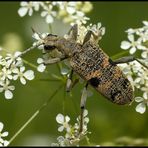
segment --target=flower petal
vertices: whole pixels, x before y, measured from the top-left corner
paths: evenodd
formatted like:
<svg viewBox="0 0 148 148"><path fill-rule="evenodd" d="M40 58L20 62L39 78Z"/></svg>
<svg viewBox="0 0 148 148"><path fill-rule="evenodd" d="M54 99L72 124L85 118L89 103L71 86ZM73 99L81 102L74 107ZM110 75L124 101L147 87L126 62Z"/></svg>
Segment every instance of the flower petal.
<svg viewBox="0 0 148 148"><path fill-rule="evenodd" d="M4 125L1 121L0 124L0 134L3 129Z"/></svg>
<svg viewBox="0 0 148 148"><path fill-rule="evenodd" d="M28 10L29 9L25 7L21 7L18 11L18 14L22 17L26 15Z"/></svg>
<svg viewBox="0 0 148 148"><path fill-rule="evenodd" d="M3 137L9 136L8 135L9 133L8 132L4 132L0 135Z"/></svg>
<svg viewBox="0 0 148 148"><path fill-rule="evenodd" d="M64 130L64 126L60 126L58 129L59 132L62 132Z"/></svg>
<svg viewBox="0 0 148 148"><path fill-rule="evenodd" d="M142 102L144 99L141 97L135 97L135 101L138 102Z"/></svg>
<svg viewBox="0 0 148 148"><path fill-rule="evenodd" d="M38 64L40 64L44 62L45 61L41 58L38 58L37 61Z"/></svg>
<svg viewBox="0 0 148 148"><path fill-rule="evenodd" d="M35 71L29 70L24 73L24 77L29 80L33 80L35 76L34 77L34 72Z"/></svg>
<svg viewBox="0 0 148 148"><path fill-rule="evenodd" d="M132 47L129 52L131 53L129 54L134 54L136 51L136 47Z"/></svg>
<svg viewBox="0 0 148 148"><path fill-rule="evenodd" d="M65 117L66 122L69 122L70 121L70 117L68 116Z"/></svg>
<svg viewBox="0 0 148 148"><path fill-rule="evenodd" d="M46 22L48 23L52 23L53 21L53 17L51 15L47 15L46 18Z"/></svg>
<svg viewBox="0 0 148 148"><path fill-rule="evenodd" d="M6 90L5 93L5 98L8 99L12 99L13 95L13 94L10 90Z"/></svg>
<svg viewBox="0 0 148 148"><path fill-rule="evenodd" d="M3 146L8 146L9 145L9 141L5 140L4 140L3 144L5 145Z"/></svg>
<svg viewBox="0 0 148 148"><path fill-rule="evenodd" d="M21 77L20 80L20 81L24 86L26 83L26 82L25 78Z"/></svg>
<svg viewBox="0 0 148 148"><path fill-rule="evenodd" d="M65 123L64 122L64 116L62 114L58 114L56 117L56 121L61 124Z"/></svg>
<svg viewBox="0 0 148 148"><path fill-rule="evenodd" d="M136 111L142 114L145 112L146 108L145 104L143 102L139 104L136 106Z"/></svg>
<svg viewBox="0 0 148 148"><path fill-rule="evenodd" d="M37 69L39 72L44 72L44 71L46 68L47 67L43 64L42 64L38 66Z"/></svg>
<svg viewBox="0 0 148 148"><path fill-rule="evenodd" d="M123 49L127 49L130 48L131 45L130 42L126 41L122 41L121 44L121 46L119 46Z"/></svg>
<svg viewBox="0 0 148 148"><path fill-rule="evenodd" d="M128 37L129 41L133 42L134 40L134 35L133 34L129 34Z"/></svg>

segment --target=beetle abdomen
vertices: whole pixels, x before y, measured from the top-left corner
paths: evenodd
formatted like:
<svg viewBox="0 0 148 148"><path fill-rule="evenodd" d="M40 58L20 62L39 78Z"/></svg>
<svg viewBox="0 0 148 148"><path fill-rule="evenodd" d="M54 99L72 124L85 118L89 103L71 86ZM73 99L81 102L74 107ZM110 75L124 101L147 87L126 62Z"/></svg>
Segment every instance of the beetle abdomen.
<svg viewBox="0 0 148 148"><path fill-rule="evenodd" d="M129 104L133 99L133 90L131 85L127 78L124 75L120 69L100 48L95 45L91 44L91 42L87 42L82 46L82 50L79 52L74 54L71 58L70 63L74 71L79 75L91 85L98 91L112 102L114 103L123 105L124 104Z"/></svg>

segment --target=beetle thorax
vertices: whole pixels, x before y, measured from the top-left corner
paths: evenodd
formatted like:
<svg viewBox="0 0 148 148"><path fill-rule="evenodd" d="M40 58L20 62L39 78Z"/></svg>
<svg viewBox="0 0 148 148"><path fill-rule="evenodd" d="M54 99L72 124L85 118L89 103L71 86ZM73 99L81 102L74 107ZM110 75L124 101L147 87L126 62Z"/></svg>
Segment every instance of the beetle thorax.
<svg viewBox="0 0 148 148"><path fill-rule="evenodd" d="M81 45L77 43L75 43L77 42L69 39L62 38L58 40L57 43L57 47L59 51L60 51L68 57L71 57L75 52L80 51L81 47Z"/></svg>

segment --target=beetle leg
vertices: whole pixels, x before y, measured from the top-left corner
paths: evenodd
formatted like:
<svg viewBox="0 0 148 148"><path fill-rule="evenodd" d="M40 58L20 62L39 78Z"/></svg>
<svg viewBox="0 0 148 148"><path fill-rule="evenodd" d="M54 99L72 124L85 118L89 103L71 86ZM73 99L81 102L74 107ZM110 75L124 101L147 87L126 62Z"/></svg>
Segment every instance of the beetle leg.
<svg viewBox="0 0 148 148"><path fill-rule="evenodd" d="M66 92L70 92L70 91L72 87L72 81L73 71L72 69L67 79L66 86Z"/></svg>
<svg viewBox="0 0 148 148"><path fill-rule="evenodd" d="M81 101L80 105L81 109L80 122L80 134L83 130L83 125L84 111L87 97L87 91L88 83L87 83L84 88L82 92Z"/></svg>
<svg viewBox="0 0 148 148"><path fill-rule="evenodd" d="M78 25L76 24L74 24L70 29L68 33L68 36L69 34L71 39L76 41L77 40L78 30Z"/></svg>
<svg viewBox="0 0 148 148"><path fill-rule="evenodd" d="M66 84L66 92L70 92L73 87L79 82L79 79L74 79L76 80L72 81L73 71L72 69L71 72L69 76L68 77Z"/></svg>
<svg viewBox="0 0 148 148"><path fill-rule="evenodd" d="M148 69L148 66L144 64L144 63L139 60L141 59L136 58L133 56L125 56L127 57L123 57L118 59L114 61L112 61L116 64L126 63L134 61L134 60L141 64L142 66Z"/></svg>
<svg viewBox="0 0 148 148"><path fill-rule="evenodd" d="M58 58L53 58L46 60L44 60L44 64L47 65L56 63L61 61L67 58L65 57L56 57Z"/></svg>

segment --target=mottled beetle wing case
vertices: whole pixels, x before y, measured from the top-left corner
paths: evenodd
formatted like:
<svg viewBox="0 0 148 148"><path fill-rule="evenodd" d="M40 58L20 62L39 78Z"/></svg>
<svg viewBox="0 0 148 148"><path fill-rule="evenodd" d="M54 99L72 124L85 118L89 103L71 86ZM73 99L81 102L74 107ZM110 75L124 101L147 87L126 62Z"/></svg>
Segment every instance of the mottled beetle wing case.
<svg viewBox="0 0 148 148"><path fill-rule="evenodd" d="M82 46L81 50L78 51L71 57L70 62L71 65L73 70L91 85L99 92L106 97L112 102L114 103L123 105L124 104L129 104L133 98L133 90L131 85L127 78L124 75L118 66L96 45L89 41Z"/></svg>

